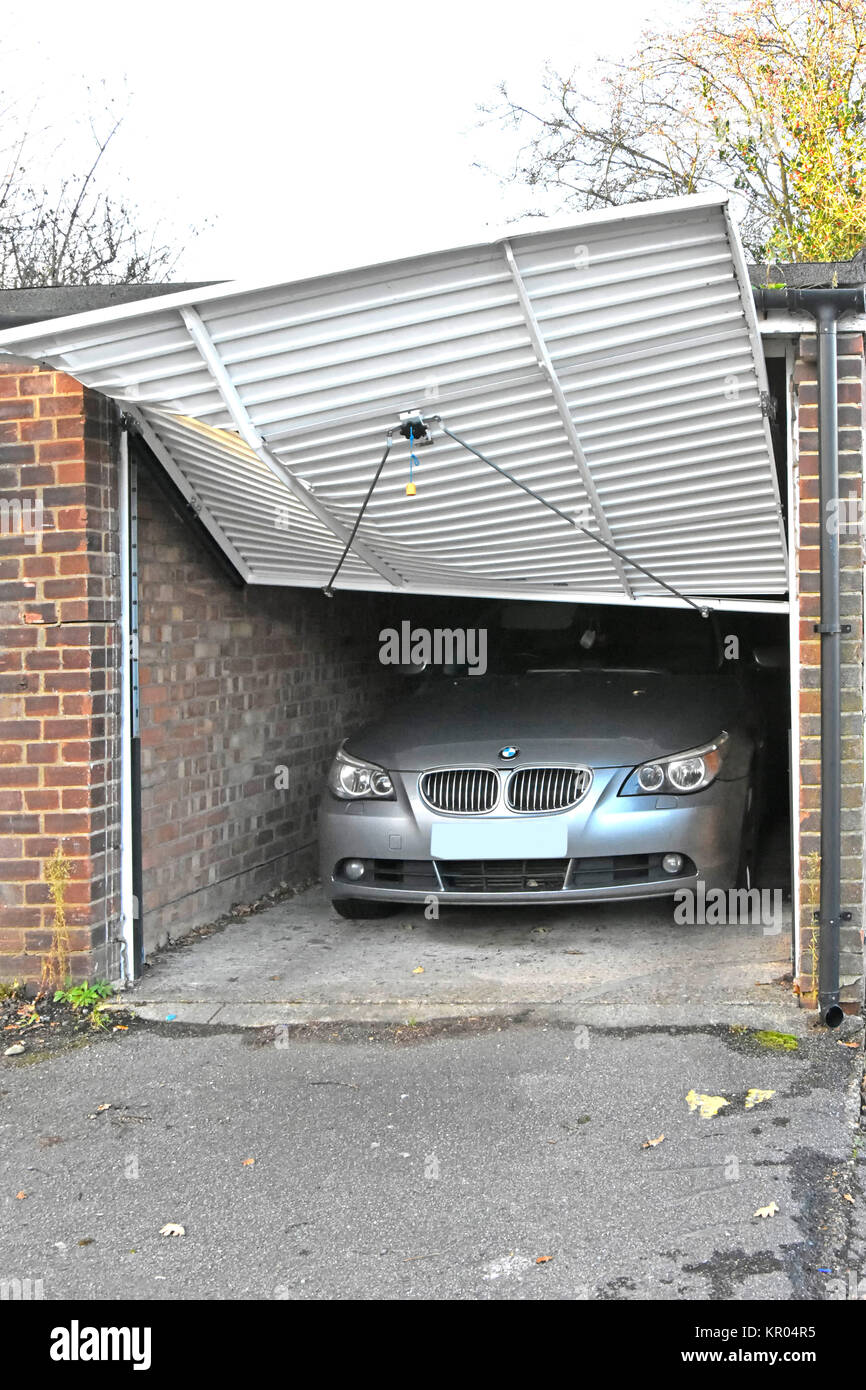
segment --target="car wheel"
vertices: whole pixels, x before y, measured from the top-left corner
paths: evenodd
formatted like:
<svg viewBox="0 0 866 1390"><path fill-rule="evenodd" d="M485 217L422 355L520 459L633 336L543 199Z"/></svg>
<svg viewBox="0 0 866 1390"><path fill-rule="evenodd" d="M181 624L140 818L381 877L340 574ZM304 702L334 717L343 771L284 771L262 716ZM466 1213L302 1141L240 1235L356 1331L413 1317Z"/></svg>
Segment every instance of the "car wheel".
<svg viewBox="0 0 866 1390"><path fill-rule="evenodd" d="M332 906L339 916L351 920L372 920L389 916L396 911L396 905L372 900L342 898L333 900Z"/></svg>

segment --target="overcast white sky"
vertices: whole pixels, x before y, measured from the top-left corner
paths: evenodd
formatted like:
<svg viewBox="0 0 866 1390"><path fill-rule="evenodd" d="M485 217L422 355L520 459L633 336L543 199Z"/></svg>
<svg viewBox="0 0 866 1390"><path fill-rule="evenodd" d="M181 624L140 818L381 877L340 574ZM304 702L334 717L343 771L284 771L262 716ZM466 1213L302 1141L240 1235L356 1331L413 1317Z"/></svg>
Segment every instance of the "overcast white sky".
<svg viewBox="0 0 866 1390"><path fill-rule="evenodd" d="M6 0L3 9L1 90L23 116L37 104L35 123L70 130L87 107L99 109L99 83L129 108L109 172L128 177L140 208L164 219L186 243L185 228L207 224L183 251L174 279L293 277L307 270L387 259L404 251L483 239L530 205L528 189L504 190L474 164L507 165L515 140L494 127L479 130L476 106L492 99L502 78L527 103L537 96L546 59L560 70L591 66L594 55L628 51L658 6L645 0L533 0L533 4L486 0L401 0L311 0L303 5L251 0L199 4L199 0L147 0L141 4L102 0Z"/></svg>

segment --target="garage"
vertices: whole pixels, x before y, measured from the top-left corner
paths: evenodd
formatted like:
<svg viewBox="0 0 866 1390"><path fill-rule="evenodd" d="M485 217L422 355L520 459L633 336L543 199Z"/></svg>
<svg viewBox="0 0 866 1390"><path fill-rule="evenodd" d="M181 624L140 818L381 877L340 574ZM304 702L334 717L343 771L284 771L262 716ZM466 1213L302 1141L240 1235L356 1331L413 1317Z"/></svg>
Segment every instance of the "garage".
<svg viewBox="0 0 866 1390"><path fill-rule="evenodd" d="M57 780L23 778L21 806L36 817L22 833L47 857L52 834L81 865L71 954L83 967L135 979L147 954L236 902L315 873L319 787L337 745L353 728L410 698L411 676L382 661L383 632L478 631L523 604L596 615L580 632L651 634L659 655L677 654L686 622L711 629L725 660L749 667L767 728L764 787L751 881L793 897L793 973L804 997L814 974L815 853L821 859L820 775L820 646L838 638L849 685L841 700L839 863L847 916L828 914L842 941L829 1007L855 1007L862 983L862 575L859 538L840 543L844 624L827 625L811 605L820 595L817 472L806 465L819 402L810 309L756 300L724 199L702 196L618 210L473 246L281 285L200 287L2 329L15 400L37 402L16 424L22 488L43 489L58 564L38 564L20 535L19 604L22 714L46 727L37 700L80 691L86 729L60 723ZM838 340L838 456L859 489L861 342L851 306L839 304L853 331ZM30 969L44 946L49 917L43 884L25 878L6 903L10 961ZM47 792L84 763L102 769L56 810ZM70 651L90 651L87 691L67 683L67 637ZM35 426L81 418L68 446ZM556 665L556 621L546 617L547 662Z"/></svg>

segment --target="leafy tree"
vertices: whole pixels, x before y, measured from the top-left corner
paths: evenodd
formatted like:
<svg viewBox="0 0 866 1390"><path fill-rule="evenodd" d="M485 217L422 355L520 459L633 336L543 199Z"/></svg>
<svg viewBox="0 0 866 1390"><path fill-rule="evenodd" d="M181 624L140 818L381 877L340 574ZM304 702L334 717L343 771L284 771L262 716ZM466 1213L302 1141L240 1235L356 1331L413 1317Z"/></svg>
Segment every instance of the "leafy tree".
<svg viewBox="0 0 866 1390"><path fill-rule="evenodd" d="M729 191L748 251L757 259L801 261L844 259L854 255L866 238L866 0L699 0L675 26L645 31L631 60L604 63L600 82L589 92L587 73L578 70L565 77L548 68L540 109L533 111L512 99L506 85L501 88L503 103L493 109L525 137L512 176L532 186L556 191L565 205L589 209L717 187Z"/></svg>

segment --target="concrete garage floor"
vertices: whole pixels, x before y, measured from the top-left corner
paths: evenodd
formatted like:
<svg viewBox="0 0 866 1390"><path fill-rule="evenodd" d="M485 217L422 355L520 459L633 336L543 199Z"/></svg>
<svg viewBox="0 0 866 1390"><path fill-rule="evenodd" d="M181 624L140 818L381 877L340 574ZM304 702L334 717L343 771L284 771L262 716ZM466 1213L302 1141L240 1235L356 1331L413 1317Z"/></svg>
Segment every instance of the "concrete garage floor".
<svg viewBox="0 0 866 1390"><path fill-rule="evenodd" d="M252 1026L324 1020L405 1021L531 1010L568 1016L577 1008L584 1022L643 1024L712 1022L794 1027L805 1021L782 978L789 972L790 922L768 936L760 926L680 926L673 923L671 899L566 909L555 907L477 909L443 908L439 921L426 921L422 908L408 907L375 923L351 923L337 917L318 887L159 955L129 998L141 1016L158 1021L171 1013L178 1022Z"/></svg>
<svg viewBox="0 0 866 1390"><path fill-rule="evenodd" d="M101 1034L88 1046L29 1066L23 1058L0 1059L0 1226L4 1277L43 1279L46 1299L768 1300L866 1298L866 1230L859 1087L863 1061L861 1020L849 1018L837 1034L814 1028L779 980L787 965L787 935L765 937L759 929L674 927L665 904L592 908L578 913L453 911L434 924L413 910L376 925L335 920L319 891L313 890L161 955L132 996L141 1021L126 1032ZM686 1100L691 1091L729 1101L706 1119ZM182 1240L159 1236L166 1221L185 1227ZM752 1087L774 1093L747 1110ZM766 1305L763 1323L783 1316Z"/></svg>

